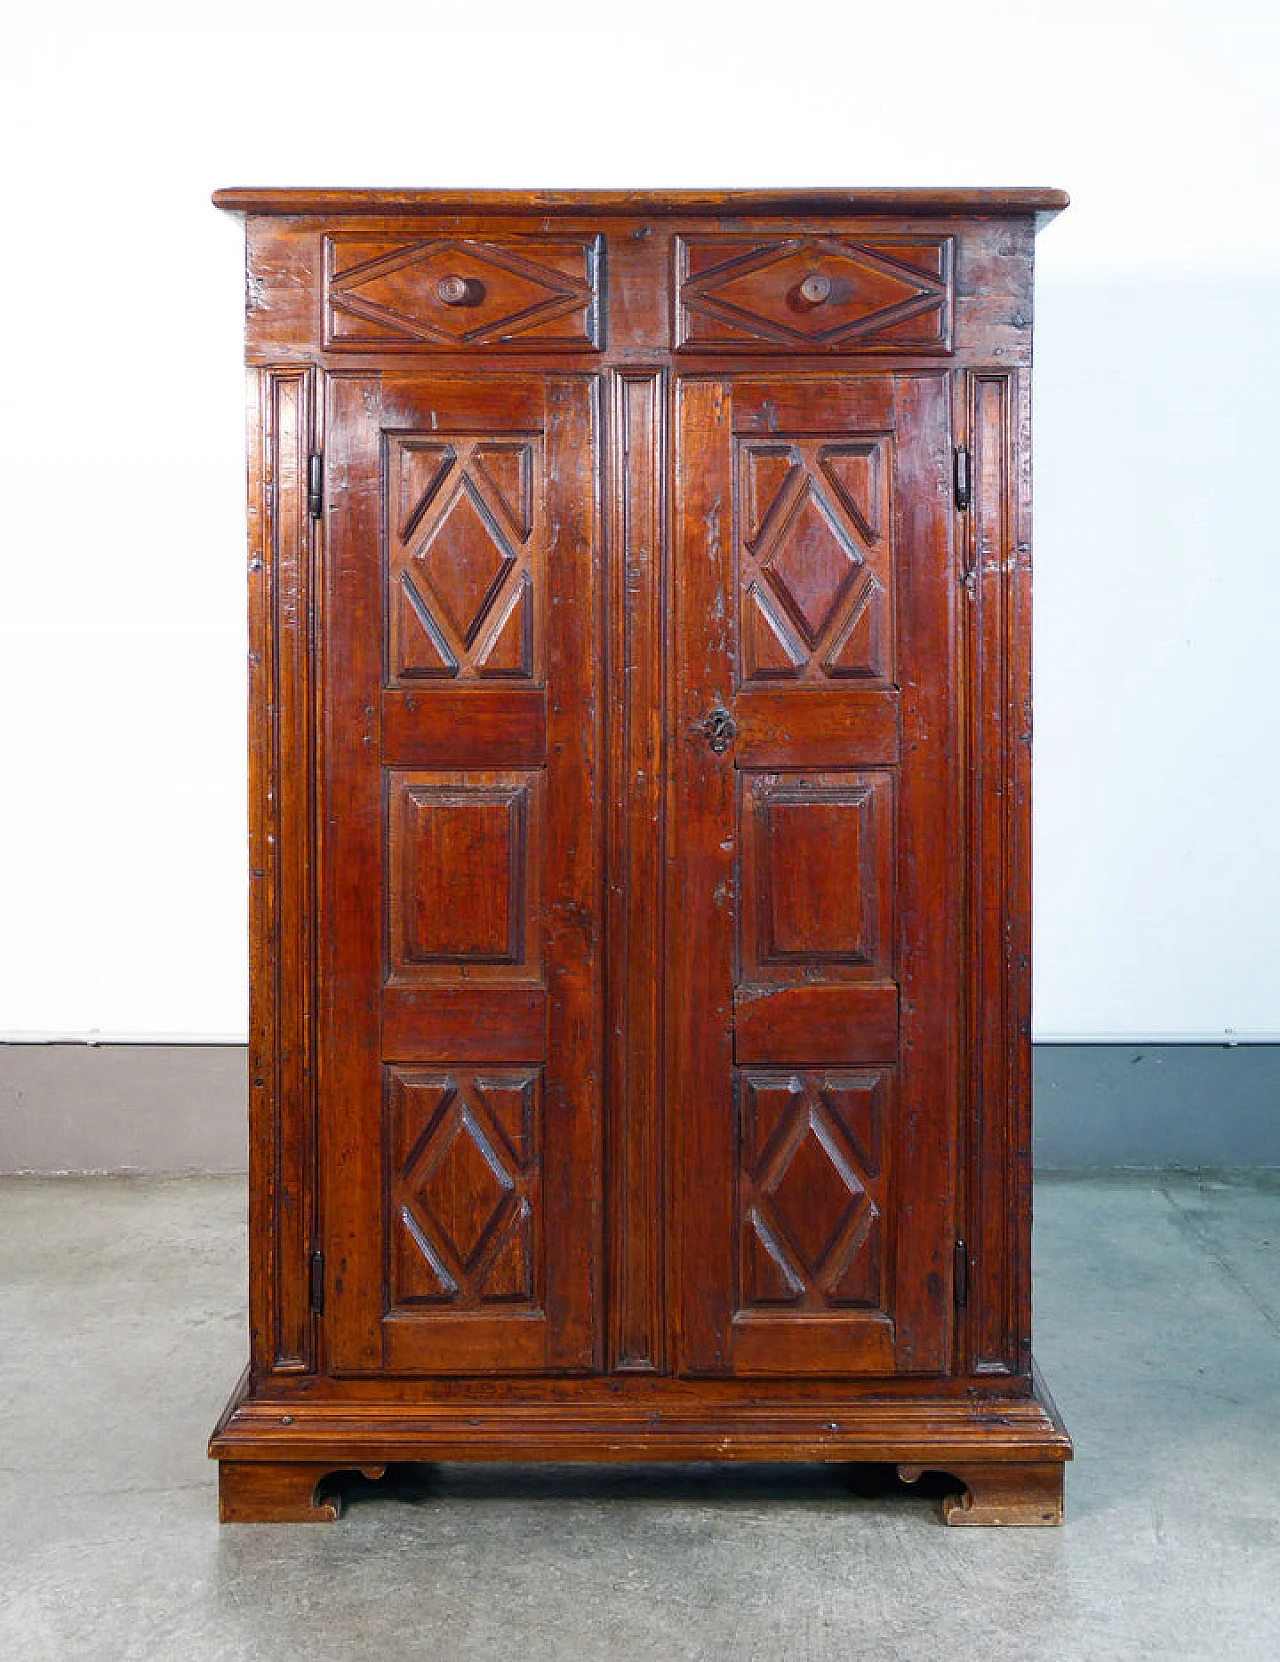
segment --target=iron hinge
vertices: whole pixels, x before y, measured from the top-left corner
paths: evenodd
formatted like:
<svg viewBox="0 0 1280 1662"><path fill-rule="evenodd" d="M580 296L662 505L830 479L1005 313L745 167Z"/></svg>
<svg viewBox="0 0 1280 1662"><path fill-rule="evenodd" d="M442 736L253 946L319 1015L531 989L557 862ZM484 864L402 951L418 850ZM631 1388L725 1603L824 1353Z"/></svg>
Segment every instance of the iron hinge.
<svg viewBox="0 0 1280 1662"><path fill-rule="evenodd" d="M323 456L319 452L310 454L308 462L307 506L310 517L314 520L321 520L323 513Z"/></svg>
<svg viewBox="0 0 1280 1662"><path fill-rule="evenodd" d="M954 492L956 508L960 510L967 510L971 503L971 477L969 452L965 446L956 446L954 453Z"/></svg>
<svg viewBox="0 0 1280 1662"><path fill-rule="evenodd" d="M954 1247L954 1266L953 1283L955 1304L959 1307L963 1307L967 1304L970 1266L967 1245L963 1239L956 1239Z"/></svg>
<svg viewBox="0 0 1280 1662"><path fill-rule="evenodd" d="M324 1261L322 1251L313 1251L310 1257L309 1268L309 1303L311 1311L316 1314L324 1313Z"/></svg>

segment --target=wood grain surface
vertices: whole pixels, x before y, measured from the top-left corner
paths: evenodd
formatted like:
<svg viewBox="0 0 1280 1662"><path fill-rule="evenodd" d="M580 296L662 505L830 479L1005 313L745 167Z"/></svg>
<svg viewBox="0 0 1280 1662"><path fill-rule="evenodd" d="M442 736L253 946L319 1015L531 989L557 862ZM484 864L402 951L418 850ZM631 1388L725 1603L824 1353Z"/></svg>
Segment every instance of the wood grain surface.
<svg viewBox="0 0 1280 1662"><path fill-rule="evenodd" d="M227 1520L336 1516L317 1492L327 1473L400 1459L876 1459L960 1478L948 1522L1055 1522L1070 1442L1032 1367L1030 1344L1029 864L1030 322L1033 231L1067 200L1054 191L547 192L230 191L214 200L247 218L252 941L250 1365L213 1437ZM970 457L972 503L958 506L952 478L958 446Z"/></svg>

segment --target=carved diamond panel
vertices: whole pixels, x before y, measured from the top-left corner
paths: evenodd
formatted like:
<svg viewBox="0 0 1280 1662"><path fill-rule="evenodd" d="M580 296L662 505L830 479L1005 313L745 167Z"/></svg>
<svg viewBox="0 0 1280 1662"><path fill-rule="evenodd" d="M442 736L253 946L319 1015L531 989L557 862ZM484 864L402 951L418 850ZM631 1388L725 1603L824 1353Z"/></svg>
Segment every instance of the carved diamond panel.
<svg viewBox="0 0 1280 1662"><path fill-rule="evenodd" d="M409 244L359 237L334 236L326 239L326 346L401 349L530 346L593 347L598 345L600 238L558 238L497 242L460 238L433 239Z"/></svg>
<svg viewBox="0 0 1280 1662"><path fill-rule="evenodd" d="M473 1112L465 1105L458 1110L429 1169L418 1177L414 1195L419 1205L436 1223L442 1241L465 1271L473 1267L498 1216L501 1203L512 1186L510 1176L493 1151Z"/></svg>
<svg viewBox="0 0 1280 1662"><path fill-rule="evenodd" d="M387 676L391 683L429 680L535 680L539 665L538 600L542 568L542 540L536 488L541 443L535 436L489 440L402 435L392 439L387 468L388 581Z"/></svg>
<svg viewBox="0 0 1280 1662"><path fill-rule="evenodd" d="M469 480L464 481L434 525L431 534L415 551L413 560L452 629L468 648L472 645L489 607L515 557L498 525Z"/></svg>
<svg viewBox="0 0 1280 1662"><path fill-rule="evenodd" d="M742 1241L740 1307L790 1306L799 1311L818 1311L850 1305L880 1309L883 1301L886 1120L892 1077L887 1070L865 1071L833 1073L744 1072L738 1075L740 1236Z"/></svg>
<svg viewBox="0 0 1280 1662"><path fill-rule="evenodd" d="M536 1297L541 1076L539 1072L459 1069L446 1072L388 1071L388 1180L391 1198L390 1301L392 1306L429 1304L474 1309L493 1304L532 1303Z"/></svg>
<svg viewBox="0 0 1280 1662"><path fill-rule="evenodd" d="M772 537L761 565L810 648L824 631L862 559L807 480L801 486L787 516Z"/></svg>
<svg viewBox="0 0 1280 1662"><path fill-rule="evenodd" d="M892 603L892 549L886 440L879 435L827 442L811 438L739 442L739 673L742 681L796 681L814 683L836 679L885 682L893 680Z"/></svg>
<svg viewBox="0 0 1280 1662"><path fill-rule="evenodd" d="M791 349L949 351L952 301L951 242L949 238L915 237L850 240L802 236L762 242L741 236L678 238L679 346L760 349L762 342Z"/></svg>

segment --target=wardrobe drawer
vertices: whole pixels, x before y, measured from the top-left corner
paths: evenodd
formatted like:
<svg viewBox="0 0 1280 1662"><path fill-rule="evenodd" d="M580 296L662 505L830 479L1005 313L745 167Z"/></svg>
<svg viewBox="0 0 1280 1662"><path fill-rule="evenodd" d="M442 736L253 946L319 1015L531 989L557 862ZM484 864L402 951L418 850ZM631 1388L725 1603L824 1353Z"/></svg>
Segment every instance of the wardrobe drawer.
<svg viewBox="0 0 1280 1662"><path fill-rule="evenodd" d="M775 237L695 235L676 237L675 308L677 348L762 350L945 353L951 350L953 283L952 237L909 235L857 238L782 234Z"/></svg>
<svg viewBox="0 0 1280 1662"><path fill-rule="evenodd" d="M325 237L324 294L325 347L363 350L486 349L599 349L600 343L602 240L600 236L376 238L358 234Z"/></svg>

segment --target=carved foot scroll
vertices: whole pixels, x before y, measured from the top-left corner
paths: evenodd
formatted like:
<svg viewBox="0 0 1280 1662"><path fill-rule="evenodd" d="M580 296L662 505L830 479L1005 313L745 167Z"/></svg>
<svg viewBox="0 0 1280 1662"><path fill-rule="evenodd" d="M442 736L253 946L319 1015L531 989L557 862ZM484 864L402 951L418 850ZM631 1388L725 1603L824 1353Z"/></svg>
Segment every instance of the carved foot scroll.
<svg viewBox="0 0 1280 1662"><path fill-rule="evenodd" d="M945 1474L958 1480L963 1487L955 1493L949 1493L939 1502L944 1523L956 1526L1059 1526L1063 1517L1063 1464L1056 1462L993 1462L946 1466ZM925 1468L900 1464L897 1471L903 1482L917 1482Z"/></svg>
<svg viewBox="0 0 1280 1662"><path fill-rule="evenodd" d="M340 1469L326 1463L240 1462L222 1460L219 1465L220 1521L225 1522L334 1522L341 1509L341 1498L333 1494L317 1500L317 1492L324 1479ZM369 1479L382 1477L385 1466L357 1467Z"/></svg>

